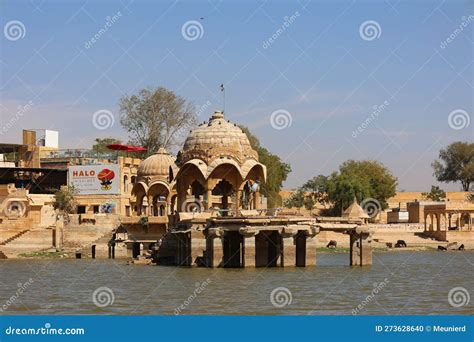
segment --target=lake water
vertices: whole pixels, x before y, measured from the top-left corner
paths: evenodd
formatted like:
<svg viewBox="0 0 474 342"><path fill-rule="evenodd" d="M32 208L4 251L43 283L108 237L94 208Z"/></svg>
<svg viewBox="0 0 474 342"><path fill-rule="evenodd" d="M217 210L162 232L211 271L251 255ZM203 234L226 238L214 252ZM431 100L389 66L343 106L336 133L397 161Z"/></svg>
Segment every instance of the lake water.
<svg viewBox="0 0 474 342"><path fill-rule="evenodd" d="M93 260L89 259L73 260L0 260L0 314L63 314L171 315L176 314L237 315L350 315L356 313L361 315L444 314L474 314L474 297L466 305L467 296L474 296L474 252L396 252L396 253L374 253L374 265L370 267L348 267L348 254L318 254L318 266L305 268L229 269L182 268L158 266L126 265L124 260ZM466 304L459 307L452 306L447 298L450 290L460 286L454 304ZM19 284L23 290L18 292Z"/></svg>

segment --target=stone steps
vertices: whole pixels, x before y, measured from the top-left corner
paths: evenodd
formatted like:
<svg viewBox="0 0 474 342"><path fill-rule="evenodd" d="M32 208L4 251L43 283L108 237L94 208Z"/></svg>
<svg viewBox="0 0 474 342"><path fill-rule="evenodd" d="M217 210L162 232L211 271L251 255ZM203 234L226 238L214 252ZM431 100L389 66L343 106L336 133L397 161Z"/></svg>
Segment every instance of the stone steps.
<svg viewBox="0 0 474 342"><path fill-rule="evenodd" d="M22 249L26 249L35 251L39 249L48 248L52 248L52 230L48 229L42 229L40 230L30 230L25 233L17 238L8 243L7 247L17 248Z"/></svg>
<svg viewBox="0 0 474 342"><path fill-rule="evenodd" d="M29 229L25 230L24 230L9 238L1 242L0 241L0 245L5 245L16 239L20 237L29 231Z"/></svg>

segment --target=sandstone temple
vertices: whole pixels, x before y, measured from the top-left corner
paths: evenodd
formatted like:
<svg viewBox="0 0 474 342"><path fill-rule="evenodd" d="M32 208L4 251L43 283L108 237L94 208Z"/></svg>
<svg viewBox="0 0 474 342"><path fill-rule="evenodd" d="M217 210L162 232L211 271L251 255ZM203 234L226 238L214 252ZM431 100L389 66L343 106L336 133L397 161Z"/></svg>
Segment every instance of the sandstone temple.
<svg viewBox="0 0 474 342"><path fill-rule="evenodd" d="M364 226L366 215L356 203L352 205L345 217L327 219L323 222L314 218L279 215L277 211L263 209L260 187L266 180L267 167L259 162L257 152L253 150L245 133L237 125L226 120L222 112L216 111L210 119L191 131L176 159L162 148L142 162L138 168L136 181L133 185L133 215L121 221L125 230L132 235L141 230L146 216L147 230L161 236L158 243L152 241L134 242L133 256L139 255L143 248L154 248L154 258L156 262L185 266L230 267L308 266L316 264L316 237L320 230L330 230L348 234L351 244L350 265L371 264L371 252L368 227Z"/></svg>

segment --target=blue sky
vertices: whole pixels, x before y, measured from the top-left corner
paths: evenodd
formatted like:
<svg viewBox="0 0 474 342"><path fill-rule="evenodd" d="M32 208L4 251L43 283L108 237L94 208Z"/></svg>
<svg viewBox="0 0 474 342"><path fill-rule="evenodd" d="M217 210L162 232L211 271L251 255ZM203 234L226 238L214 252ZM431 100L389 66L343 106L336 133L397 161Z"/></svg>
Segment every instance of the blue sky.
<svg viewBox="0 0 474 342"><path fill-rule="evenodd" d="M46 128L59 130L61 148L88 148L96 137L116 136L126 140L127 135L119 125L118 101L123 95L136 93L140 88L163 86L194 102L197 108L210 104L199 120L206 121L214 109L222 109L221 82L226 86L226 117L232 121L246 125L260 138L262 144L291 164L293 171L284 187L295 187L316 174L330 174L346 159L376 159L385 164L399 180L399 191L426 191L435 182L430 165L442 147L459 140L472 141L474 135L473 100L474 72L473 59L474 7L472 1L162 1L20 1L1 1L0 22L2 29L0 59L0 120L3 127L14 118L14 124L1 131L1 142L20 142L22 128ZM93 113L103 109L113 112L115 124L104 130L98 130L93 124ZM181 29L188 21L197 21L198 36L184 36ZM291 119L291 125L276 128L271 119L273 112ZM19 36L7 30L13 20L21 23ZM19 117L17 108L30 102L34 104ZM458 190L460 185L442 185L445 190ZM114 16L115 20L105 32L99 33ZM449 116L453 111L458 120L449 122ZM96 33L100 38L90 44ZM354 133L365 122L365 127Z"/></svg>

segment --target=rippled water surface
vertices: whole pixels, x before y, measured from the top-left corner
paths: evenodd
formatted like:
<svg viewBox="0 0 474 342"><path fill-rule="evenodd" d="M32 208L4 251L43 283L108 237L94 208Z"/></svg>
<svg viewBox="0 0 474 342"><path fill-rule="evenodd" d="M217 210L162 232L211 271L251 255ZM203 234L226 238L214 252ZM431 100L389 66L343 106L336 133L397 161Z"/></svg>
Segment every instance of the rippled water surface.
<svg viewBox="0 0 474 342"><path fill-rule="evenodd" d="M474 314L474 252L399 252L374 254L374 265L370 267L348 267L348 254L318 254L318 266L305 268L225 269L183 268L156 266L127 266L123 260L0 260L0 309L6 314L133 314L137 315L174 314L178 312L182 314L307 315L351 315L357 306L361 305L360 315L381 314ZM448 301L448 292L455 287L463 287L472 298L468 304L458 308L451 306ZM95 290L103 287L109 288L113 294L113 303L102 308L94 304L93 295ZM98 300L106 304L111 300L110 294L106 289ZM24 284L31 278L34 282L23 286L24 291L15 299L19 283ZM374 294L374 284L386 283L381 287ZM276 306L272 304L271 295L274 290Z"/></svg>

